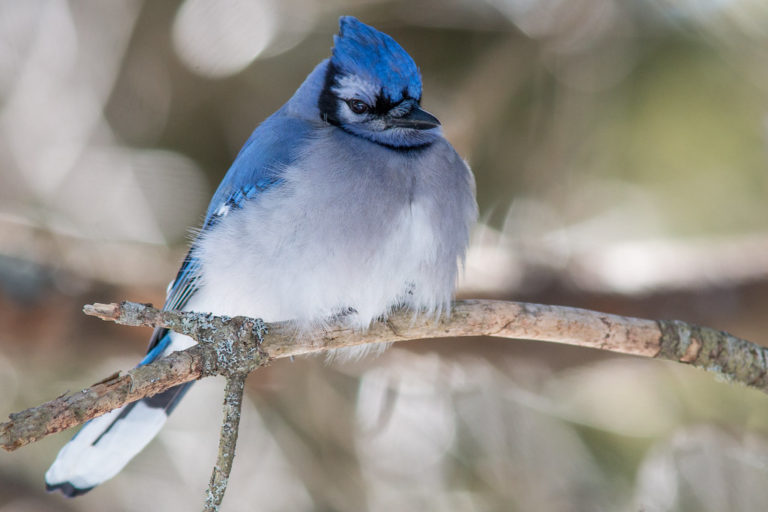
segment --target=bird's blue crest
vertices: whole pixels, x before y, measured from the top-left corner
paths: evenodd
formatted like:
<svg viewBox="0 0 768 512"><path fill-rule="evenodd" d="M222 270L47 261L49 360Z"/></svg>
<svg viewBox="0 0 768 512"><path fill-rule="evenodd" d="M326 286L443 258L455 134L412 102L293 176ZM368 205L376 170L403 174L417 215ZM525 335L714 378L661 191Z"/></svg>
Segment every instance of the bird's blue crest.
<svg viewBox="0 0 768 512"><path fill-rule="evenodd" d="M339 19L340 31L334 38L334 47L331 61L343 74L351 74L363 77L374 83L380 84L384 95L391 101L402 101L405 92L411 98L420 100L422 88L421 76L415 63L408 53L391 37L369 26L350 16L344 16Z"/></svg>

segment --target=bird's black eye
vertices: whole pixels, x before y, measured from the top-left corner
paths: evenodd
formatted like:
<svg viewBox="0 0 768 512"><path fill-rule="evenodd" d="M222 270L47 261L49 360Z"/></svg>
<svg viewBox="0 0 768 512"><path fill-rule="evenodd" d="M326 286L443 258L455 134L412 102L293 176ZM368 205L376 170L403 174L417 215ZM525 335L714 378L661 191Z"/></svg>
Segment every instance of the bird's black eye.
<svg viewBox="0 0 768 512"><path fill-rule="evenodd" d="M347 104L352 112L356 114L362 114L367 112L370 107L364 102L358 99L351 99L346 101Z"/></svg>

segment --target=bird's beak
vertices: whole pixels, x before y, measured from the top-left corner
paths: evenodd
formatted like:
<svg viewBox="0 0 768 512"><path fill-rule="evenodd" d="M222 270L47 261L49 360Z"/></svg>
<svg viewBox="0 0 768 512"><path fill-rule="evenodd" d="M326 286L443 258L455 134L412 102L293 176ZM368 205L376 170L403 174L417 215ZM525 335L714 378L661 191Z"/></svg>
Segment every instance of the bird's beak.
<svg viewBox="0 0 768 512"><path fill-rule="evenodd" d="M441 125L440 124L439 120L434 116L428 112L417 107L404 116L388 118L387 123L388 127L410 128L414 129L423 130L431 129Z"/></svg>

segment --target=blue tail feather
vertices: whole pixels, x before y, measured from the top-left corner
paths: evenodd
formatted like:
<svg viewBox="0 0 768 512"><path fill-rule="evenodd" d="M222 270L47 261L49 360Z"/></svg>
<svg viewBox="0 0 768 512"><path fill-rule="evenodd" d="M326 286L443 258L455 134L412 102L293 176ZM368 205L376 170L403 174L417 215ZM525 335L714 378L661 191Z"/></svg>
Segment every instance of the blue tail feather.
<svg viewBox="0 0 768 512"><path fill-rule="evenodd" d="M46 488L49 492L58 491L69 497L82 495L119 472L127 463L153 439L192 384L188 383L176 386L158 394L129 404L86 423L83 427L61 451L46 475ZM146 365L174 349L174 337L170 331L158 330L153 337L149 352L138 365Z"/></svg>

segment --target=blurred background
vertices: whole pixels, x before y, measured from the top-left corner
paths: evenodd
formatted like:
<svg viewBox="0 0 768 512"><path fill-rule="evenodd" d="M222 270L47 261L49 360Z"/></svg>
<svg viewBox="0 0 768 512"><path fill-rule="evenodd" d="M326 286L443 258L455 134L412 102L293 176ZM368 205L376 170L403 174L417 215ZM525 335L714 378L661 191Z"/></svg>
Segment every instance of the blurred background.
<svg viewBox="0 0 768 512"><path fill-rule="evenodd" d="M185 252L191 228L198 226L213 190L253 128L286 101L317 62L328 56L339 14L352 14L394 36L416 60L424 76L424 106L441 119L447 136L475 170L481 214L461 285L461 296L556 303L649 318L675 318L708 325L766 345L768 337L768 4L760 0L373 0L369 1L247 0L128 1L2 0L0 4L0 415L32 406L136 364L145 349L150 330L115 326L81 315L83 303L129 300L159 303ZM473 339L404 343L376 359L334 366L317 359L281 361L250 376L238 454L224 505L225 511L744 511L763 510L768 496L768 397L684 366L540 343ZM0 512L199 510L216 451L223 381L210 379L195 386L157 440L116 478L76 501L44 493L43 473L72 432L62 433L12 453L0 453Z"/></svg>

